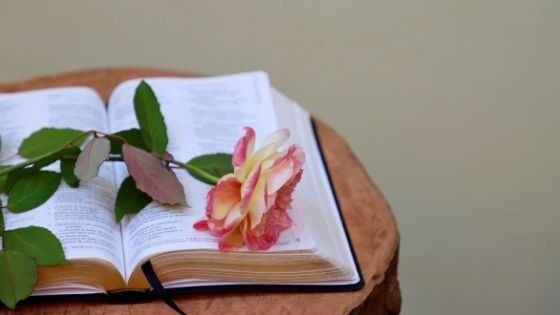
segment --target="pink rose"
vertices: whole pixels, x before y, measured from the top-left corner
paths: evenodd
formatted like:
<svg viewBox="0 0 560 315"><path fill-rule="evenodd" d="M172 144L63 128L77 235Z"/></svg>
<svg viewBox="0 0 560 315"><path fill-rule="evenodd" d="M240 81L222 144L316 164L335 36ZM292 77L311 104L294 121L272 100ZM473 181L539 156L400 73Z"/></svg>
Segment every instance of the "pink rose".
<svg viewBox="0 0 560 315"><path fill-rule="evenodd" d="M206 217L193 225L196 230L209 230L211 234L219 237L219 250L224 251L232 250L240 247L245 243L250 250L266 250L276 243L281 232L291 226L292 222L286 210L290 208L292 200L291 196L302 175L302 165L305 158L302 149L295 144L280 152L277 150L289 139L289 131L285 129L278 130L267 137L263 145L258 151L254 152L255 132L251 127L245 127L246 133L238 142L235 148L232 160L234 168L234 173L223 176L215 187L210 190L207 197Z"/></svg>

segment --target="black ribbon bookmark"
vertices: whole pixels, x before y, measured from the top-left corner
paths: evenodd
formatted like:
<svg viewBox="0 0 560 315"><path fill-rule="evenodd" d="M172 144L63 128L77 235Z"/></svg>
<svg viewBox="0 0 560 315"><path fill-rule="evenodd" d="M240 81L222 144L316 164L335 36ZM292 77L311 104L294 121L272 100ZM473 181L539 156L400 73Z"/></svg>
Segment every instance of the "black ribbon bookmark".
<svg viewBox="0 0 560 315"><path fill-rule="evenodd" d="M171 308L177 312L177 313L183 315L187 314L181 310L164 288L156 274L150 261L146 261L141 267L144 274L147 280L154 290L157 295Z"/></svg>

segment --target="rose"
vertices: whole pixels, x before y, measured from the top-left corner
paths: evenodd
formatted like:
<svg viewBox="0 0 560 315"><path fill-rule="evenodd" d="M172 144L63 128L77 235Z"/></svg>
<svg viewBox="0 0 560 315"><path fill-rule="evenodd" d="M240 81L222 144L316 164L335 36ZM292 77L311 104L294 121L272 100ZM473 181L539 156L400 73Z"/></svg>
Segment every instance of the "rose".
<svg viewBox="0 0 560 315"><path fill-rule="evenodd" d="M233 154L232 161L234 168L234 173L223 176L218 182L216 186L209 191L207 196L206 217L193 225L196 230L208 230L213 235L219 237L219 249L224 252L241 247L244 243L251 250L266 250L276 243L281 232L291 226L292 222L286 210L290 208L292 200L291 196L302 175L302 166L305 157L301 148L295 144L278 153L278 149L289 139L289 131L285 129L278 130L267 137L263 145L258 151L254 152L255 132L251 127L245 127L246 134L238 141Z"/></svg>

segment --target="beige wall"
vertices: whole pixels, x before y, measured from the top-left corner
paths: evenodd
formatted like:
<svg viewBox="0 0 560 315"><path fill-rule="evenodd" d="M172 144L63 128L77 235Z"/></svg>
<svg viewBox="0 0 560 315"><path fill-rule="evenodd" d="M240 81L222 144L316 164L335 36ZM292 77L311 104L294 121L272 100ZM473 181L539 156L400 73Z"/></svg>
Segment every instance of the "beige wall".
<svg viewBox="0 0 560 315"><path fill-rule="evenodd" d="M560 309L560 145L560 0L514 1L275 1L6 1L0 1L0 83L63 71L96 67L131 65L196 71L213 74L259 69L269 71L274 84L343 134L391 202L402 232L400 276L404 299L403 314L554 314Z"/></svg>

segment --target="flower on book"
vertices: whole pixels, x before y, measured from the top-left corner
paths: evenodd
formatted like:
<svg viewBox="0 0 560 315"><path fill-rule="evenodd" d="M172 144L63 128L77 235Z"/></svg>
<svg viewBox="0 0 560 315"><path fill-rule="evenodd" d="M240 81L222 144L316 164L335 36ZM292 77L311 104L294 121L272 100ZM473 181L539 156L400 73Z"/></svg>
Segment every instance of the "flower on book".
<svg viewBox="0 0 560 315"><path fill-rule="evenodd" d="M232 159L234 172L226 175L221 178L215 187L210 190L207 196L206 217L193 225L196 230L208 230L212 234L220 238L219 243L219 250L228 251L241 247L245 243L250 250L266 250L276 243L281 232L291 226L292 222L286 210L291 206L293 192L302 175L302 165L305 158L303 150L298 145L293 145L282 151L277 151L289 139L289 131L285 129L278 130L267 137L262 147L254 153L255 133L251 127L245 127L246 133L238 142L235 148Z"/></svg>

